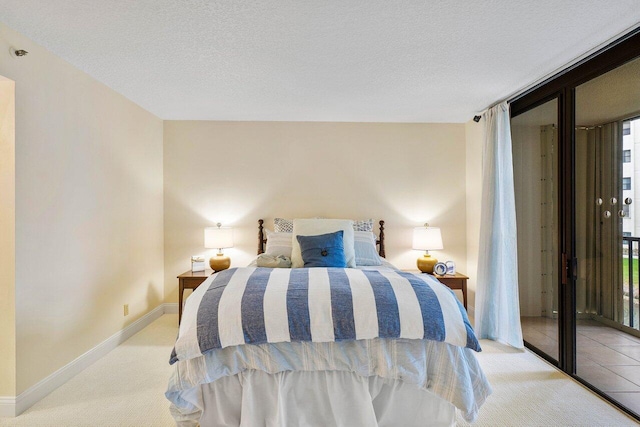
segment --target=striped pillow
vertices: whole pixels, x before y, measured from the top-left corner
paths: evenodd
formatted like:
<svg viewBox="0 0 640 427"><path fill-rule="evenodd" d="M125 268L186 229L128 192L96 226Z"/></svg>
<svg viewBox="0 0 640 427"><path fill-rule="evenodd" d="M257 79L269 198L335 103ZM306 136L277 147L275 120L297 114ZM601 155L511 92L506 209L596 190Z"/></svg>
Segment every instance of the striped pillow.
<svg viewBox="0 0 640 427"><path fill-rule="evenodd" d="M376 237L372 232L358 231L354 231L354 245L356 266L378 266L383 264L378 254L376 247Z"/></svg>
<svg viewBox="0 0 640 427"><path fill-rule="evenodd" d="M272 256L276 256L281 255L290 258L292 254L292 233L276 232L271 232L270 230L266 230L267 237L266 248L265 253Z"/></svg>

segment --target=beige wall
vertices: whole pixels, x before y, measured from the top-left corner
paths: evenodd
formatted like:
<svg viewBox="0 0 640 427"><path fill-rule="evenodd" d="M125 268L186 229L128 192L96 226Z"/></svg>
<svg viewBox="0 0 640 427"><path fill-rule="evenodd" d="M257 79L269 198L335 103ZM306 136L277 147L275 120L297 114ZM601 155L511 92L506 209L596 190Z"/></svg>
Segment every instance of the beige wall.
<svg viewBox="0 0 640 427"><path fill-rule="evenodd" d="M472 315L475 310L475 301L477 278L477 268L479 248L481 203L482 195L482 171L485 119L483 118L477 123L471 120L465 124L466 176L466 239L467 247L466 270L469 277L468 287L469 297L469 311Z"/></svg>
<svg viewBox="0 0 640 427"><path fill-rule="evenodd" d="M441 227L445 249L433 253L440 260L454 260L463 272L466 264L465 126L461 124L413 124L167 121L164 125L165 227L165 293L167 301L177 301L177 275L189 269L190 255L213 253L203 249L203 228L219 222L236 228L235 247L226 251L232 259L232 266L244 266L256 257L257 237L257 219L264 218L271 229L273 217L310 217L315 216L384 219L387 223L387 258L401 268L413 269L420 252L411 250L412 228L426 222Z"/></svg>
<svg viewBox="0 0 640 427"><path fill-rule="evenodd" d="M15 322L15 87L14 82L0 76L0 350L0 396L14 396L16 388L16 345Z"/></svg>
<svg viewBox="0 0 640 427"><path fill-rule="evenodd" d="M162 121L128 100L4 25L0 25L0 73L16 82L16 286L17 385L16 394L20 393L79 356L163 302L163 220ZM28 50L29 55L20 59L10 55L10 47ZM123 317L123 306L130 303L130 316Z"/></svg>

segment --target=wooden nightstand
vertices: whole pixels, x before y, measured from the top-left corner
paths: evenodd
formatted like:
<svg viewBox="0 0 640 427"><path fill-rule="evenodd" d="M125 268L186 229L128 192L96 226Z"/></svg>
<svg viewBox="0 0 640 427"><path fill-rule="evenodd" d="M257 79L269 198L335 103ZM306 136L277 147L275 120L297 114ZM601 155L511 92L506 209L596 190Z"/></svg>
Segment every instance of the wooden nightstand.
<svg viewBox="0 0 640 427"><path fill-rule="evenodd" d="M182 314L183 306L183 294L185 289L190 289L194 290L214 272L211 270L205 270L196 272L188 271L176 277L179 279L179 325L180 323Z"/></svg>
<svg viewBox="0 0 640 427"><path fill-rule="evenodd" d="M442 275L442 276L434 274L433 276L437 278L441 282L453 290L461 290L463 295L463 305L466 311L467 307L467 285L468 277L465 275L460 273L456 273L453 275Z"/></svg>

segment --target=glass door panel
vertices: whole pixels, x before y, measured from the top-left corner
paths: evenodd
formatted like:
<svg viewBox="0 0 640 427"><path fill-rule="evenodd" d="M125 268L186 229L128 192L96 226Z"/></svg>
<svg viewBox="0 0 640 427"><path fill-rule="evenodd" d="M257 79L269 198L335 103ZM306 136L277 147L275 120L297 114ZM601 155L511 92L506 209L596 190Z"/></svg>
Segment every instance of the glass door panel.
<svg viewBox="0 0 640 427"><path fill-rule="evenodd" d="M527 226L518 226L518 272L521 319L524 339L528 344L557 362L559 353L558 330L558 285L559 281L558 206L558 103L556 98L513 118L511 122L517 223Z"/></svg>
<svg viewBox="0 0 640 427"><path fill-rule="evenodd" d="M575 192L576 256L578 260L576 287L576 374L632 411L640 414L640 335L638 320L638 253L640 249L640 167L640 94L640 60L635 60L576 87L575 171L574 176Z"/></svg>

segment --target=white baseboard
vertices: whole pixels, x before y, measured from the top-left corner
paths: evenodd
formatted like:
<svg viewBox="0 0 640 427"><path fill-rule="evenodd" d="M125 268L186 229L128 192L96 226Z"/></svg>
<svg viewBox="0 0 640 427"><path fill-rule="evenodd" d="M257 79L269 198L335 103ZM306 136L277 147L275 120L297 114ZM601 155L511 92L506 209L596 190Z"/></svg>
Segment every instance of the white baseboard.
<svg viewBox="0 0 640 427"><path fill-rule="evenodd" d="M132 336L143 329L164 314L168 304L162 304L88 351L23 392L16 397L0 397L0 416L11 417L17 416L91 365ZM177 304L175 304L175 311L177 314Z"/></svg>
<svg viewBox="0 0 640 427"><path fill-rule="evenodd" d="M0 417L16 417L16 398L12 397L0 397Z"/></svg>
<svg viewBox="0 0 640 427"><path fill-rule="evenodd" d="M167 314L178 314L178 303L164 303L164 313Z"/></svg>

